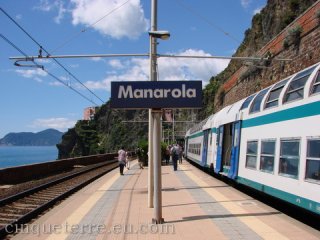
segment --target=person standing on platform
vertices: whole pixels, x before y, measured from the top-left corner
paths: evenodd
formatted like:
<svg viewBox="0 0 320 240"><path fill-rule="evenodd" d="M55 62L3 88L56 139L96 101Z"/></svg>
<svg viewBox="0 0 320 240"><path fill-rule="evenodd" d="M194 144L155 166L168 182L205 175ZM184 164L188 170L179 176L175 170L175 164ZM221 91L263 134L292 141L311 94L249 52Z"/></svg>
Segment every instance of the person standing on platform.
<svg viewBox="0 0 320 240"><path fill-rule="evenodd" d="M171 151L173 164L174 171L177 171L177 165L179 157L180 152L180 148L179 148L178 144L176 144L172 147Z"/></svg>
<svg viewBox="0 0 320 240"><path fill-rule="evenodd" d="M126 154L126 166L129 171L130 167L130 162L131 158L130 160L130 155L127 151Z"/></svg>
<svg viewBox="0 0 320 240"><path fill-rule="evenodd" d="M125 149L124 151L124 147L120 147L122 148L118 151L118 159L120 171L120 175L123 175L123 172L126 162L127 155Z"/></svg>
<svg viewBox="0 0 320 240"><path fill-rule="evenodd" d="M142 156L144 151L142 151L144 150L138 147L136 151L137 157L138 155L138 160L140 168L141 169L143 169L143 156Z"/></svg>
<svg viewBox="0 0 320 240"><path fill-rule="evenodd" d="M168 165L170 160L170 146L167 146L165 152L165 157L166 165Z"/></svg>
<svg viewBox="0 0 320 240"><path fill-rule="evenodd" d="M179 150L179 164L182 164L183 152L183 148L179 145L178 144Z"/></svg>

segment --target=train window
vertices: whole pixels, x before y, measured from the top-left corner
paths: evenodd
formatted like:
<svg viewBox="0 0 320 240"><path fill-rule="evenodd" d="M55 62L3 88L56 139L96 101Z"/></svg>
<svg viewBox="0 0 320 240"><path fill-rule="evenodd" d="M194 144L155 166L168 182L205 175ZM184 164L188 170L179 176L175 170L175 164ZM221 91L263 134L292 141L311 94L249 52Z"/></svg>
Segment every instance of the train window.
<svg viewBox="0 0 320 240"><path fill-rule="evenodd" d="M311 94L319 93L320 91L320 71L318 71L317 76L312 88Z"/></svg>
<svg viewBox="0 0 320 240"><path fill-rule="evenodd" d="M286 94L284 98L284 102L287 102L303 98L304 91L304 87L307 80L316 66L314 66L300 73L299 73L294 77L289 86Z"/></svg>
<svg viewBox="0 0 320 240"><path fill-rule="evenodd" d="M320 139L309 139L307 142L307 157L306 170L306 174L305 178L309 180L314 180L318 182L320 182Z"/></svg>
<svg viewBox="0 0 320 240"><path fill-rule="evenodd" d="M246 167L249 168L256 169L257 157L257 155L258 141L248 141L247 144L246 161Z"/></svg>
<svg viewBox="0 0 320 240"><path fill-rule="evenodd" d="M240 109L241 110L245 109L246 108L247 108L251 101L255 96L255 94L254 94L250 96L243 102L243 103Z"/></svg>
<svg viewBox="0 0 320 240"><path fill-rule="evenodd" d="M266 109L271 107L278 106L278 102L279 96L283 88L287 82L288 82L289 78L280 82L275 85L274 86L270 92L270 93L266 102L265 109L266 107Z"/></svg>
<svg viewBox="0 0 320 240"><path fill-rule="evenodd" d="M261 147L260 166L260 170L267 172L273 173L274 169L275 150L275 140L262 140L261 143Z"/></svg>
<svg viewBox="0 0 320 240"><path fill-rule="evenodd" d="M280 149L279 173L281 175L296 178L298 177L298 171L300 155L300 141L298 140L281 140Z"/></svg>
<svg viewBox="0 0 320 240"><path fill-rule="evenodd" d="M193 154L200 155L201 144L189 144L188 148L188 152Z"/></svg>
<svg viewBox="0 0 320 240"><path fill-rule="evenodd" d="M270 88L267 88L259 92L257 96L255 97L251 106L250 113L258 112L260 111L260 107L262 100L269 89Z"/></svg>

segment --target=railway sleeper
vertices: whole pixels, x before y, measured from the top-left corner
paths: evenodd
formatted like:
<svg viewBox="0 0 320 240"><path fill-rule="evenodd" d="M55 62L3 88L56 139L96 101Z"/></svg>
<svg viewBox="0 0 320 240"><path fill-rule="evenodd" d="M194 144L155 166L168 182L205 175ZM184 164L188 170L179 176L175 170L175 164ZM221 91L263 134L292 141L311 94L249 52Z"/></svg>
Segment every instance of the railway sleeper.
<svg viewBox="0 0 320 240"><path fill-rule="evenodd" d="M3 212L1 213L0 214L0 218L8 216L13 217L21 217L22 215L18 213L14 212Z"/></svg>
<svg viewBox="0 0 320 240"><path fill-rule="evenodd" d="M12 204L12 207L14 208L27 209L31 209L29 210L36 208L34 207L38 207L38 205L36 204L25 203L18 201L20 202L16 202Z"/></svg>
<svg viewBox="0 0 320 240"><path fill-rule="evenodd" d="M12 218L8 216L0 216L0 221L7 224L11 223L17 220L19 218L14 217L16 218Z"/></svg>
<svg viewBox="0 0 320 240"><path fill-rule="evenodd" d="M52 199L52 196L46 196L39 194L35 195L31 195L33 196L31 197L36 199L48 201L48 200Z"/></svg>

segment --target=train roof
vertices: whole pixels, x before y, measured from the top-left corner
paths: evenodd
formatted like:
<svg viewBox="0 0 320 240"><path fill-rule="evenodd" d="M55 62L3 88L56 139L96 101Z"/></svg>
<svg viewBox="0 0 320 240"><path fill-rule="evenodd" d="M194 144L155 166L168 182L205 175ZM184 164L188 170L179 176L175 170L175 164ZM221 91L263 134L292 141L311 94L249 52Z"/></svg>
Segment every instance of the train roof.
<svg viewBox="0 0 320 240"><path fill-rule="evenodd" d="M209 117L204 125L203 124L202 130L211 129L213 126L212 127L214 119L216 115L214 114L210 116Z"/></svg>
<svg viewBox="0 0 320 240"><path fill-rule="evenodd" d="M215 126L219 126L225 124L239 120L240 116L239 115L240 109L245 99L243 99L231 105L227 106L217 113L214 119L214 124Z"/></svg>
<svg viewBox="0 0 320 240"><path fill-rule="evenodd" d="M287 108L292 106L292 104L297 105L305 104L306 102L317 101L320 91L320 61L292 75L280 80L277 82L231 105L226 106L221 110L205 119L201 122L189 129L185 136L187 136L200 131L216 127L246 118L250 118L252 114L257 117L256 113L260 115L274 111L280 108Z"/></svg>

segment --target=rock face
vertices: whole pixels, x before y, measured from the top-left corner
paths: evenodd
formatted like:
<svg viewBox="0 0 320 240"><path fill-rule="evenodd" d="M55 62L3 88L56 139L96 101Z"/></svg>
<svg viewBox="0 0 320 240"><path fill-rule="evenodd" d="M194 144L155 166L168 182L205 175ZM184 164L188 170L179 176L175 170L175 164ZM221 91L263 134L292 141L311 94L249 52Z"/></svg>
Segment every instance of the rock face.
<svg viewBox="0 0 320 240"><path fill-rule="evenodd" d="M232 60L226 69L218 75L211 78L209 83L204 90L204 106L201 113L201 118L203 119L222 108L250 95L298 71L319 61L320 57L319 51L320 41L319 35L320 11L320 2L316 0L297 1L299 0L268 0L267 5L258 13L252 18L252 27L246 30L244 40L238 48L234 56L248 57L261 57L270 58L270 61L259 61L249 62ZM272 60L277 58L288 59L293 59L293 61L282 62Z"/></svg>
<svg viewBox="0 0 320 240"><path fill-rule="evenodd" d="M53 129L49 129L36 133L29 132L11 133L7 134L4 138L0 139L0 145L13 146L54 146L61 141L61 140L63 133L57 130Z"/></svg>

